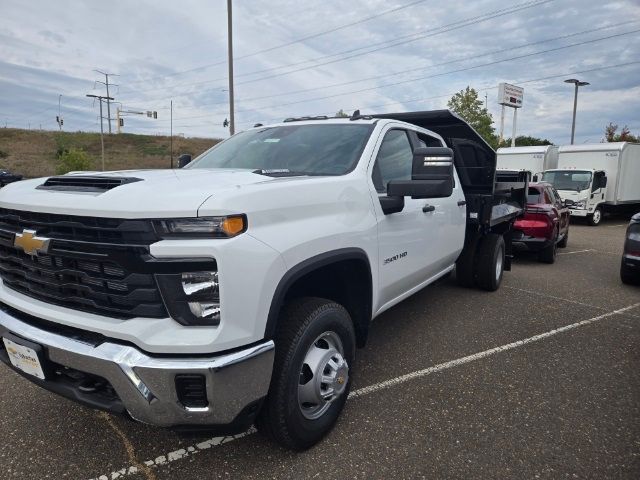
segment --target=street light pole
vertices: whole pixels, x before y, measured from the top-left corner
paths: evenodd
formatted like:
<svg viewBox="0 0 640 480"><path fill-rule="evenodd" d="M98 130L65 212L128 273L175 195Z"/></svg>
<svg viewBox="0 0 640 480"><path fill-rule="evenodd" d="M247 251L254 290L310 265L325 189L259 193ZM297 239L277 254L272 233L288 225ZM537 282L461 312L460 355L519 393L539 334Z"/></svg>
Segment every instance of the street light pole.
<svg viewBox="0 0 640 480"><path fill-rule="evenodd" d="M584 86L590 85L589 82L580 81L577 79L568 79L563 82L568 83L573 83L575 88L574 93L573 118L572 122L571 139L571 144L574 145L576 119L577 105L578 91L579 87Z"/></svg>
<svg viewBox="0 0 640 480"><path fill-rule="evenodd" d="M228 20L228 65L229 71L228 75L229 87L230 119L230 134L234 136L235 130L234 94L234 83L233 79L234 75L233 63L232 24L232 0L227 0Z"/></svg>

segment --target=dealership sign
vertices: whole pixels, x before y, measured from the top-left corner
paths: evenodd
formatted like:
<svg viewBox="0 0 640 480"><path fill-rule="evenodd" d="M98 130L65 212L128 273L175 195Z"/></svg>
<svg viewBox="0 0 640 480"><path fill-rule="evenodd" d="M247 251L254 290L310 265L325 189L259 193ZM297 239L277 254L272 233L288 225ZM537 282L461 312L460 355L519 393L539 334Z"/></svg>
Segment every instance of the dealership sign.
<svg viewBox="0 0 640 480"><path fill-rule="evenodd" d="M509 106L514 108L518 108L522 107L524 89L520 87L506 83L500 83L499 86L498 99L498 103L502 105Z"/></svg>

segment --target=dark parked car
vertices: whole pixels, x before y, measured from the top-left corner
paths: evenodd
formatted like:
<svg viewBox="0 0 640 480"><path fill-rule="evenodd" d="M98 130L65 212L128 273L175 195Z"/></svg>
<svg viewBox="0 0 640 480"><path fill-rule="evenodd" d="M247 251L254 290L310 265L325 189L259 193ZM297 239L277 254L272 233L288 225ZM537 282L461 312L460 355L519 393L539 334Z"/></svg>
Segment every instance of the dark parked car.
<svg viewBox="0 0 640 480"><path fill-rule="evenodd" d="M529 250L538 252L539 261L547 263L554 263L558 247L563 248L567 246L569 231L569 223L570 213L553 186L547 183L531 183L529 187L527 204L525 215L516 221L514 225L513 241L527 246Z"/></svg>
<svg viewBox="0 0 640 480"><path fill-rule="evenodd" d="M5 186L6 184L22 180L23 176L21 175L14 174L8 171L4 170L0 170L0 187Z"/></svg>
<svg viewBox="0 0 640 480"><path fill-rule="evenodd" d="M636 213L632 218L626 232L624 248L621 264L620 274L623 282L627 284L640 284L640 213Z"/></svg>

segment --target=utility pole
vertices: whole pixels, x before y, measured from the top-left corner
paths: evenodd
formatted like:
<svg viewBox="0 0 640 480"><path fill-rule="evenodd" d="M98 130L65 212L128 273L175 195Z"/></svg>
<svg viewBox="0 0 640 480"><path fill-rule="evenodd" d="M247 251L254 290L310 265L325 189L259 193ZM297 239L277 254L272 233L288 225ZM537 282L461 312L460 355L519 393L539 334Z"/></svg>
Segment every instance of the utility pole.
<svg viewBox="0 0 640 480"><path fill-rule="evenodd" d="M61 100L62 94L59 94L58 108L59 116L58 114L57 122L59 126L59 130L61 131L62 130L62 126L61 107Z"/></svg>
<svg viewBox="0 0 640 480"><path fill-rule="evenodd" d="M170 168L173 168L173 115L173 103L171 99L170 104Z"/></svg>
<svg viewBox="0 0 640 480"><path fill-rule="evenodd" d="M98 99L100 106L100 121L101 143L101 151L102 167L102 171L106 170L105 169L104 146L104 137L103 120L103 116L102 101L105 100L109 101L114 99L110 97L101 96L97 95L87 94L86 96L90 98Z"/></svg>
<svg viewBox="0 0 640 480"><path fill-rule="evenodd" d="M108 133L110 134L112 133L111 126L111 120L112 120L110 112L110 100L114 100L109 95L109 85L115 86L119 86L116 84L109 83L109 76L118 76L120 75L105 72L95 69L94 71L101 74L105 76L105 82L99 81L94 82L99 83L106 85L106 97L102 97L107 99L107 104L108 126Z"/></svg>
<svg viewBox="0 0 640 480"><path fill-rule="evenodd" d="M589 82L580 81L577 79L568 79L563 82L570 83L574 84L575 88L574 98L573 113L572 127L571 134L571 144L574 145L575 129L576 117L577 105L578 91L579 87L584 86L590 85Z"/></svg>
<svg viewBox="0 0 640 480"><path fill-rule="evenodd" d="M230 117L230 134L234 136L235 130L234 96L234 73L233 65L232 22L232 0L227 0L228 20L228 65L229 71L228 75L229 81Z"/></svg>

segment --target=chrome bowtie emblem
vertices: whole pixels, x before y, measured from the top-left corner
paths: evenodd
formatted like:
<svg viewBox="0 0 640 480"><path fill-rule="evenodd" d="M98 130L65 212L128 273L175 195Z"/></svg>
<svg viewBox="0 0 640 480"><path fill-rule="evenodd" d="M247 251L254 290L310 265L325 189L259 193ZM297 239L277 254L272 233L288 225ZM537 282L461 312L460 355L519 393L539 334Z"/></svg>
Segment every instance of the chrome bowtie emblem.
<svg viewBox="0 0 640 480"><path fill-rule="evenodd" d="M27 255L36 256L40 253L47 253L51 239L36 236L36 230L29 230L25 229L22 233L16 233L14 243L15 247L23 250Z"/></svg>

